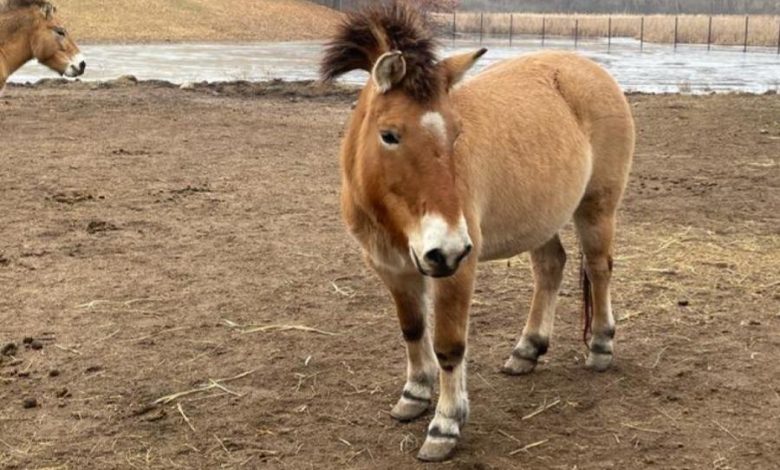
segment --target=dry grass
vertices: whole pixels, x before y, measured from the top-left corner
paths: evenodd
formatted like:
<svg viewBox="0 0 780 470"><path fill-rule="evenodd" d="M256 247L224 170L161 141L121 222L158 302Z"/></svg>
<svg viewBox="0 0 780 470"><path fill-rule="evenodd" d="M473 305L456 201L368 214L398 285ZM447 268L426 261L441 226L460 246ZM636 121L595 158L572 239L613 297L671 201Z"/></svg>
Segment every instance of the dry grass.
<svg viewBox="0 0 780 470"><path fill-rule="evenodd" d="M156 42L179 41L272 41L314 39L326 38L341 15L330 9L300 0L125 0L121 2L110 2L110 7L104 0L55 0L62 18L68 28L80 42Z"/></svg>
<svg viewBox="0 0 780 470"><path fill-rule="evenodd" d="M575 19L580 20L578 29L580 37L608 37L609 15L575 15L503 14L484 14L484 31L486 35L509 35L510 25L514 34L540 35L544 17L546 34L552 36L572 36L574 31ZM745 16L714 16L712 26L712 43L722 45L742 45L744 41ZM778 42L778 30L780 26L780 16L750 16L748 44L754 46L776 46ZM704 15L681 15L678 20L678 43L707 44L709 16ZM645 41L659 43L672 43L674 39L675 17L670 15L645 15L644 34ZM612 37L631 37L639 39L641 27L641 16L633 15L616 15L612 17ZM457 13L457 32L462 33L478 34L480 29L480 13ZM444 29L452 30L452 15L439 15L437 19Z"/></svg>

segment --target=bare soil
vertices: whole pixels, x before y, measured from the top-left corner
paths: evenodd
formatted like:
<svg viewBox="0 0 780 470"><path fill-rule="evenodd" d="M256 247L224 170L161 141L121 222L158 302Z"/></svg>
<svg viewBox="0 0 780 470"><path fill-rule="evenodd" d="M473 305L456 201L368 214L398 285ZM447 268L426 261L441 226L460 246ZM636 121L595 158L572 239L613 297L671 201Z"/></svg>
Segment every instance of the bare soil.
<svg viewBox="0 0 780 470"><path fill-rule="evenodd" d="M401 425L387 415L403 385L404 348L391 303L377 278L365 267L339 219L337 150L353 92L309 86L233 84L184 91L161 84L52 84L32 88L10 87L0 106L0 468L413 468L428 419ZM570 227L563 233L570 260L558 314L557 333L544 363L529 377L506 377L498 371L518 336L530 302L531 278L526 257L482 265L473 307L469 363L472 418L455 459L441 468L661 468L772 469L780 457L780 96L650 96L631 96L639 130L636 163L621 217L613 297L619 318L615 369L600 374L585 371L577 284L578 252ZM151 403L165 395L211 386L158 406Z"/></svg>

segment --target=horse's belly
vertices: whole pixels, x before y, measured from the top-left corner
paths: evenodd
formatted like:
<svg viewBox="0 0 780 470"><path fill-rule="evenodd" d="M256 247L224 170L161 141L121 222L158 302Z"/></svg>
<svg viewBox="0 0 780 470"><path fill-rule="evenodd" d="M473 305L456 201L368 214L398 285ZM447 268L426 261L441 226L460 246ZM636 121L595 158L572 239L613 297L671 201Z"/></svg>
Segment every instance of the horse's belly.
<svg viewBox="0 0 780 470"><path fill-rule="evenodd" d="M487 191L488 196L481 201L479 214L482 245L480 253L480 260L491 260L508 258L541 246L553 237L570 220L581 201L590 177L590 154L581 158L573 158L566 164L557 176L549 175L533 178L512 177L513 171L507 170L494 178L494 184L485 186L493 189Z"/></svg>
<svg viewBox="0 0 780 470"><path fill-rule="evenodd" d="M550 217L543 221L519 220L506 219L492 223L482 223L482 245L480 253L480 261L486 261L509 258L528 251L538 248L551 239L572 216L575 207L559 212L556 217Z"/></svg>

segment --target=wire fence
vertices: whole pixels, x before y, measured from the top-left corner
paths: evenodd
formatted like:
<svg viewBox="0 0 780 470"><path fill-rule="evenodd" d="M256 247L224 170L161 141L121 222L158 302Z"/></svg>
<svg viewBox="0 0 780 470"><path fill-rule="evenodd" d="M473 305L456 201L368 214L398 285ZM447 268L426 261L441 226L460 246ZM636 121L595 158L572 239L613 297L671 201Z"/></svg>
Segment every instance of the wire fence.
<svg viewBox="0 0 780 470"><path fill-rule="evenodd" d="M481 43L486 40L504 40L511 46L517 38L529 39L537 38L542 46L550 39L570 38L575 49L583 39L605 38L608 49L612 47L615 38L632 38L637 40L639 49L643 50L647 43L668 44L675 49L681 45L701 45L710 50L718 46L728 46L730 51L737 47L743 52L773 52L780 55L780 17L764 16L722 16L688 15L679 16L663 15L636 16L628 15L562 15L516 14L454 12L450 14L431 14L432 21L436 26L440 36L454 40L470 37Z"/></svg>
<svg viewBox="0 0 780 470"><path fill-rule="evenodd" d="M570 38L574 48L578 47L583 39L605 38L609 50L615 38L632 38L637 40L639 50L643 51L647 43L668 44L675 50L681 45L699 44L705 46L708 51L718 46L728 46L730 51L737 47L743 52L773 52L780 56L780 16L760 15L748 16L726 15L623 15L575 14L495 13L456 11L450 14L434 13L427 15L441 37L456 40L473 38L481 43L486 40L505 40L510 47L520 36L524 39L535 38L543 45L551 39ZM373 3L367 0L313 0L317 3L341 11L349 11Z"/></svg>

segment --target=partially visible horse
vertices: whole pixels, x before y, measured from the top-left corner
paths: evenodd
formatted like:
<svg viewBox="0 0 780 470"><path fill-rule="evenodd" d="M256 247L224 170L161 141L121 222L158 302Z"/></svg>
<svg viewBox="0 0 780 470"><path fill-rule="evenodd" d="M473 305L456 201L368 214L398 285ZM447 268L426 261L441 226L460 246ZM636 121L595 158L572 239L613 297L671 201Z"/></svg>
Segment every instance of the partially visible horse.
<svg viewBox="0 0 780 470"><path fill-rule="evenodd" d="M86 68L85 60L76 44L56 17L56 8L47 0L8 0L4 2L0 1L0 90L2 90L8 78L17 70L30 60L35 59L51 69L67 77L76 77L82 75Z"/></svg>
<svg viewBox="0 0 780 470"><path fill-rule="evenodd" d="M534 277L534 292L529 317L517 343L502 370L509 375L530 373L548 347L566 256L559 238L559 230L573 217L582 247L586 311L592 311L590 350L585 366L604 371L612 363L615 326L609 294L616 212L627 182L634 149L634 125L629 106L615 80L597 64L571 53L549 52L528 55L499 63L458 86L468 69L484 54L484 50L437 60L433 36L418 13L403 4L383 2L374 8L350 14L327 47L320 70L325 81L359 68L371 74L360 95L341 147L342 188L341 207L348 228L362 247L367 262L376 271L392 295L407 348L407 377L400 398L390 414L402 422L421 416L432 402L437 374L440 386L438 404L417 458L428 461L445 460L453 454L469 413L465 367L469 311L478 260L496 260L530 250ZM434 314L433 338L425 325L429 311Z"/></svg>

